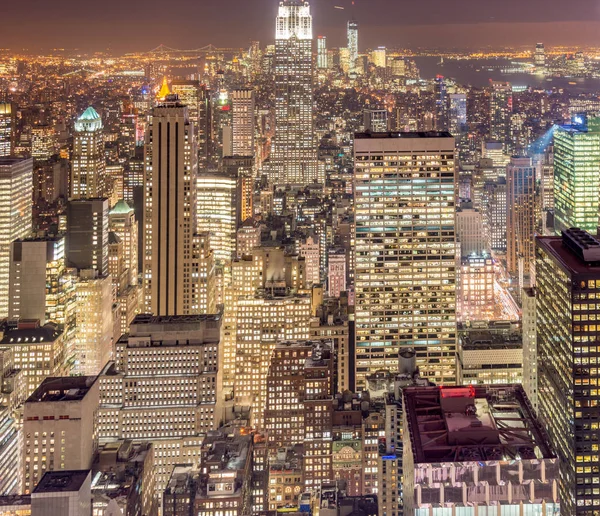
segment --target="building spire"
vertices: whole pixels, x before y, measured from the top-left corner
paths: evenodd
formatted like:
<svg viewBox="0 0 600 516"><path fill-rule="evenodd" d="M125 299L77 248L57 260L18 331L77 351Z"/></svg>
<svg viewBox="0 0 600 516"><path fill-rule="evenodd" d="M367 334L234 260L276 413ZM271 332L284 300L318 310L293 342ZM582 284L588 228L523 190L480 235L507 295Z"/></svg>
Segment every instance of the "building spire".
<svg viewBox="0 0 600 516"><path fill-rule="evenodd" d="M169 94L170 96L170 91L167 83L167 79L164 75L162 85L158 94L157 97L160 100L164 100Z"/></svg>

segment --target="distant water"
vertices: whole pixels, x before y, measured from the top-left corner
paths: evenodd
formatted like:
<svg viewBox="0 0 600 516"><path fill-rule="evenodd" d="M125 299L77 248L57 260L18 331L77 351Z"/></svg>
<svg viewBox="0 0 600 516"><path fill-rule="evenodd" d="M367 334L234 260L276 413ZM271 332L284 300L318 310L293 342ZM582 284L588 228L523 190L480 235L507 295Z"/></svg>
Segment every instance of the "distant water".
<svg viewBox="0 0 600 516"><path fill-rule="evenodd" d="M442 66L439 57L415 57L414 59L421 73L421 78L430 79L438 75L442 75L446 77L455 79L460 85L469 85L477 87L483 87L489 85L489 80L509 82L515 86L523 86L542 87L547 89L558 88L563 88L574 93L581 93L600 92L600 79L568 78L552 78L548 80L542 77L525 73L502 73L501 69L511 67L511 61L506 59L457 60L445 59ZM577 84L568 84L572 82Z"/></svg>

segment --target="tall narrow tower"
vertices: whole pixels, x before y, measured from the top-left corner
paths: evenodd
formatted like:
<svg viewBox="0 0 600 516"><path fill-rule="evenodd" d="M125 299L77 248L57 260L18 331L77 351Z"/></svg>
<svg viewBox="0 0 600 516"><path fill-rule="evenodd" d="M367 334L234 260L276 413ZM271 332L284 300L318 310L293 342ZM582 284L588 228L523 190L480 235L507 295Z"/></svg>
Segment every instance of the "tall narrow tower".
<svg viewBox="0 0 600 516"><path fill-rule="evenodd" d="M279 5L279 10L276 22L276 34L275 57L276 124L275 135L271 157L271 180L276 184L291 184L304 185L314 181L318 174L316 149L312 117L313 105L312 48L312 20L309 3L301 0L283 0Z"/></svg>
<svg viewBox="0 0 600 516"><path fill-rule="evenodd" d="M193 240L196 224L196 192L197 154L193 126L189 121L188 108L181 103L177 95L166 94L153 110L152 122L147 131L145 152L144 231L144 273L146 309L157 315L186 315L195 312L195 285L193 277Z"/></svg>
<svg viewBox="0 0 600 516"><path fill-rule="evenodd" d="M347 43L349 55L349 69L350 73L356 73L356 64L358 57L358 23L354 20L348 21L347 30Z"/></svg>
<svg viewBox="0 0 600 516"><path fill-rule="evenodd" d="M71 199L86 199L103 197L106 192L104 141L102 120L94 108L89 106L77 120L75 125L70 195Z"/></svg>

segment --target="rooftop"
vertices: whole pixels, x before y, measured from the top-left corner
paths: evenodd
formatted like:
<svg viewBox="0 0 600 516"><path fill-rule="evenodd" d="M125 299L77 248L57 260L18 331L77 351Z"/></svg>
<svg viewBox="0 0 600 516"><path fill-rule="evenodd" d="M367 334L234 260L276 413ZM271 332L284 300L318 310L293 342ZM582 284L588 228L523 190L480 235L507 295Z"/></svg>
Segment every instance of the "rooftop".
<svg viewBox="0 0 600 516"><path fill-rule="evenodd" d="M27 400L27 403L46 402L75 401L82 400L86 395L96 380L97 376L74 376L72 377L52 377L46 378Z"/></svg>
<svg viewBox="0 0 600 516"><path fill-rule="evenodd" d="M535 460L543 458L556 458L543 426L538 422L521 384L509 385L450 387L407 387L403 392L409 434L415 463L460 462L503 460Z"/></svg>
<svg viewBox="0 0 600 516"><path fill-rule="evenodd" d="M414 139L417 138L452 138L452 134L447 131L421 131L419 132L375 132L355 133L355 139L373 139L396 138Z"/></svg>
<svg viewBox="0 0 600 516"><path fill-rule="evenodd" d="M57 325L51 324L47 324L43 326L23 328L8 328L3 337L0 341L0 345L14 345L41 342L52 343L64 333L59 329Z"/></svg>
<svg viewBox="0 0 600 516"><path fill-rule="evenodd" d="M583 236L571 229L563 233L563 237L536 237L536 245L555 258L565 271L573 275L589 274L591 276L600 276L600 243L590 235L584 232L582 232L590 238L583 239Z"/></svg>
<svg viewBox="0 0 600 516"><path fill-rule="evenodd" d="M71 470L69 471L47 471L44 475L33 491L33 496L44 493L65 492L78 492L90 474L90 470Z"/></svg>
<svg viewBox="0 0 600 516"><path fill-rule="evenodd" d="M518 349L522 348L522 338L521 334L517 332L506 335L494 333L488 330L478 330L460 334L460 338L462 349L468 351L492 350L497 349Z"/></svg>
<svg viewBox="0 0 600 516"><path fill-rule="evenodd" d="M111 209L109 215L122 214L128 214L134 211L133 209L125 200L121 199L115 205L112 210Z"/></svg>

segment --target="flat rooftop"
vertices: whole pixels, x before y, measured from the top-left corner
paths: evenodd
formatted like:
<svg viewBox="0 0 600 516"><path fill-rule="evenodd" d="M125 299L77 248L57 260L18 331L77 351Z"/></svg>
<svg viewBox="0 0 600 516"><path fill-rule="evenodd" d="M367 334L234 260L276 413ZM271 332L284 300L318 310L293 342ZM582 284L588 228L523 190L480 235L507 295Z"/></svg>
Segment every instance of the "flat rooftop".
<svg viewBox="0 0 600 516"><path fill-rule="evenodd" d="M600 276L600 262L592 261L586 261L578 256L570 249L564 245L562 237L536 237L536 245L551 255L564 270L571 275L588 275L592 277Z"/></svg>
<svg viewBox="0 0 600 516"><path fill-rule="evenodd" d="M355 139L373 139L396 138L410 139L427 138L451 138L453 137L449 131L421 131L419 132L371 132L355 133Z"/></svg>
<svg viewBox="0 0 600 516"><path fill-rule="evenodd" d="M507 385L450 387L407 387L403 392L409 434L415 463L464 462L523 459L532 460L556 457L545 431L538 421L521 384Z"/></svg>
<svg viewBox="0 0 600 516"><path fill-rule="evenodd" d="M44 475L33 491L33 495L44 493L67 492L76 492L80 490L86 479L90 474L90 470L71 470L67 471L47 471Z"/></svg>
<svg viewBox="0 0 600 516"><path fill-rule="evenodd" d="M26 401L27 403L46 402L79 401L84 398L98 377L95 376L82 376L78 377L49 377L44 380Z"/></svg>

